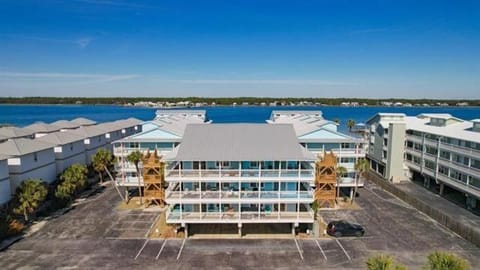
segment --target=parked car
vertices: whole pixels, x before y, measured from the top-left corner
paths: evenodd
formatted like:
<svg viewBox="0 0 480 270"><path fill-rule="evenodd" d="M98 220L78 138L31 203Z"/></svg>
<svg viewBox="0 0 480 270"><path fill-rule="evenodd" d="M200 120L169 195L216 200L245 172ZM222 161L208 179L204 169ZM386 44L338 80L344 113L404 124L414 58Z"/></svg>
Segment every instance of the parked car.
<svg viewBox="0 0 480 270"><path fill-rule="evenodd" d="M347 222L348 221L341 220L339 221L333 221L328 224L327 229L327 233L331 236L339 237L344 236L355 236L359 237L364 235L365 231L363 227L361 225Z"/></svg>

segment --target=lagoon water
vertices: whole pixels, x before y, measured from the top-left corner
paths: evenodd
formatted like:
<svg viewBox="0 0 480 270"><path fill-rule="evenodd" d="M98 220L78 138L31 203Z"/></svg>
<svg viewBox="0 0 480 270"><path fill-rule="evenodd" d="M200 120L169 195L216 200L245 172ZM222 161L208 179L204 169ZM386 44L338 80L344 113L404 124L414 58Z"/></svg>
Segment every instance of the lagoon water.
<svg viewBox="0 0 480 270"><path fill-rule="evenodd" d="M449 113L457 117L470 120L480 118L480 107L350 107L332 106L320 107L316 106L308 107L274 107L256 106L242 107L218 106L216 107L194 108L197 109L205 109L207 112L207 117L216 123L235 123L244 122L261 123L270 117L272 110L321 110L325 118L331 120L338 118L341 123L340 130L346 131L345 123L350 119L354 119L357 123L364 122L378 112L395 112L404 113L408 115L417 115L421 113ZM131 117L135 117L142 120L150 120L154 118L156 109L148 108L131 107L100 105L0 105L0 124L10 124L18 126L23 126L31 124L35 122L42 121L47 123L62 119L70 120L79 117L84 117L100 122L111 121Z"/></svg>

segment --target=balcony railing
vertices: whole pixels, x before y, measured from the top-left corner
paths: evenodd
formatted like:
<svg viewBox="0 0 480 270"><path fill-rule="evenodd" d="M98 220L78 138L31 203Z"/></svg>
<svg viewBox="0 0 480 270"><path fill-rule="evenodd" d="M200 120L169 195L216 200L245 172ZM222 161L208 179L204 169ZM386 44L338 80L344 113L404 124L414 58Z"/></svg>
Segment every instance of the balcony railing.
<svg viewBox="0 0 480 270"><path fill-rule="evenodd" d="M171 191L167 193L167 199L203 199L207 200L216 199L239 199L243 200L250 199L277 199L281 200L288 199L313 199L313 192L311 191L246 191L201 191Z"/></svg>
<svg viewBox="0 0 480 270"><path fill-rule="evenodd" d="M175 178L216 178L225 177L248 178L248 177L253 178L309 178L314 176L314 169L291 169L279 170L257 169L170 169L172 170L167 170L166 177Z"/></svg>
<svg viewBox="0 0 480 270"><path fill-rule="evenodd" d="M167 222L228 222L239 222L237 221L245 222L252 221L254 222L263 221L267 222L272 220L272 222L286 220L309 220L313 221L313 211L300 212L268 211L244 211L240 212L236 211L232 212L188 212L176 210L172 211L169 209L167 212Z"/></svg>

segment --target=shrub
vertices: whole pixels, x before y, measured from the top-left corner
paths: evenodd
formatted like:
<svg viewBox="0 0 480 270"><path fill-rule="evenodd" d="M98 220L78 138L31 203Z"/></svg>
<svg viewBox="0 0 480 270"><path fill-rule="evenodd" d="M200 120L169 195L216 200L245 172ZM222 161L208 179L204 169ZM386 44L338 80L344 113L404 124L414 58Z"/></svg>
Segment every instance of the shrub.
<svg viewBox="0 0 480 270"><path fill-rule="evenodd" d="M368 258L366 262L367 268L369 270L406 270L406 267L402 265L397 264L394 260L392 256L386 255L379 255Z"/></svg>
<svg viewBox="0 0 480 270"><path fill-rule="evenodd" d="M435 251L428 256L428 260L427 265L423 268L426 270L469 270L469 265L467 261L463 259L452 253Z"/></svg>

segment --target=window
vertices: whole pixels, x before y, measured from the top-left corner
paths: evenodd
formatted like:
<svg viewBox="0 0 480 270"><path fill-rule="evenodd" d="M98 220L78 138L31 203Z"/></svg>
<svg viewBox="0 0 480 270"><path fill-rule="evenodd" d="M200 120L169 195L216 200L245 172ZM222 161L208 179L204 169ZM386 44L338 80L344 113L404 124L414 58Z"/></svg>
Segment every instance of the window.
<svg viewBox="0 0 480 270"><path fill-rule="evenodd" d="M74 148L73 143L70 143L70 149L72 152Z"/></svg>
<svg viewBox="0 0 480 270"><path fill-rule="evenodd" d="M217 169L219 166L220 168L220 164L222 168L230 167L230 162L228 161L221 161L223 162L217 161L216 164Z"/></svg>
<svg viewBox="0 0 480 270"><path fill-rule="evenodd" d="M410 141L407 141L406 145L408 149L409 148L413 148L414 143Z"/></svg>
<svg viewBox="0 0 480 270"><path fill-rule="evenodd" d="M34 153L34 161L37 162L38 160L38 154L36 153Z"/></svg>
<svg viewBox="0 0 480 270"><path fill-rule="evenodd" d="M449 172L449 169L447 167L440 165L439 168L439 173L443 175L448 176Z"/></svg>
<svg viewBox="0 0 480 270"><path fill-rule="evenodd" d="M98 136L98 142L101 142L101 136Z"/></svg>
<svg viewBox="0 0 480 270"><path fill-rule="evenodd" d="M440 152L440 157L447 160L450 160L450 156L451 156L450 152L449 152L442 150Z"/></svg>
<svg viewBox="0 0 480 270"><path fill-rule="evenodd" d="M256 161L250 161L250 167L253 168L258 168L258 162Z"/></svg>
<svg viewBox="0 0 480 270"><path fill-rule="evenodd" d="M387 146L388 144L388 139L384 139L383 142L384 146Z"/></svg>
<svg viewBox="0 0 480 270"><path fill-rule="evenodd" d="M385 160L387 157L387 151L383 151L383 154L382 156Z"/></svg>

